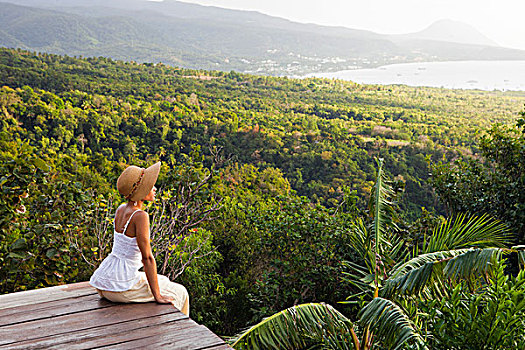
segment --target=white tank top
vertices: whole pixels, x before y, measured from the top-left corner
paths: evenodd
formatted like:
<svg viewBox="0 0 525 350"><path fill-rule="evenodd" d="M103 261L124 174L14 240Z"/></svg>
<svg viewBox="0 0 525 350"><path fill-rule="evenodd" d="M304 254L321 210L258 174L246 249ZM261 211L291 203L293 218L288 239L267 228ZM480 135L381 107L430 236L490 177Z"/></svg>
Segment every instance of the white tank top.
<svg viewBox="0 0 525 350"><path fill-rule="evenodd" d="M114 229L114 238L112 251L102 262L98 268L93 274L90 279L90 285L101 290L117 292L128 290L140 280L138 271L142 266L142 256L136 241L136 237L130 237L125 235L126 230L134 214L140 210L136 210L131 215L125 225L124 230L121 234Z"/></svg>

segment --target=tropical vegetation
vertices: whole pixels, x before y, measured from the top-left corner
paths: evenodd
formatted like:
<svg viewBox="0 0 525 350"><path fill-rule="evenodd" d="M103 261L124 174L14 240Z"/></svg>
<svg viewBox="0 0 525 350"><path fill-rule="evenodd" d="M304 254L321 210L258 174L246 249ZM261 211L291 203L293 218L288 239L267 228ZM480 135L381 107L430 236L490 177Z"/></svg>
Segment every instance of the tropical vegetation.
<svg viewBox="0 0 525 350"><path fill-rule="evenodd" d="M356 222L350 244L362 255L361 263L349 263L348 283L356 284L362 292L349 298L360 300L363 306L355 323L329 305L321 303L296 305L271 316L236 337L233 344L235 349L305 349L318 347L328 349L371 349L377 346L395 349L409 348L430 349L497 349L520 348L524 346L525 317L525 269L521 269L516 277L505 275L503 254L516 253L524 263L525 247L504 248L508 234L506 226L485 216L467 218L464 214L444 221L436 227L430 235L414 245L401 236L392 220L392 206L390 201L393 191L386 181L380 162L373 199L373 220L366 226L361 219Z"/></svg>
<svg viewBox="0 0 525 350"><path fill-rule="evenodd" d="M105 58L76 58L0 48L0 294L86 280L111 247L112 216L121 199L113 184L127 164L146 166L161 160L159 201L149 204L155 253L160 271L186 286L192 296L192 318L220 335L230 336L268 317L279 324L302 318L311 338L288 341L319 345L319 339L332 337L335 344L384 347L422 344L431 348L497 348L520 343L523 285L518 253L523 242L521 231L522 148L523 122L516 118L525 103L523 92L490 92L364 85L335 80L277 78L222 72L181 69L162 65L115 61ZM320 327L308 319L329 317Z"/></svg>
<svg viewBox="0 0 525 350"><path fill-rule="evenodd" d="M525 157L525 119L521 118L515 125L503 125L497 124L491 127L480 141L480 148L479 157L456 160L452 163L439 162L434 165L432 171L434 175L432 179L433 185L449 212L464 211L486 213L505 221L513 228L516 234L515 242L523 244L525 236L525 166L523 161ZM520 115L525 118L525 111Z"/></svg>

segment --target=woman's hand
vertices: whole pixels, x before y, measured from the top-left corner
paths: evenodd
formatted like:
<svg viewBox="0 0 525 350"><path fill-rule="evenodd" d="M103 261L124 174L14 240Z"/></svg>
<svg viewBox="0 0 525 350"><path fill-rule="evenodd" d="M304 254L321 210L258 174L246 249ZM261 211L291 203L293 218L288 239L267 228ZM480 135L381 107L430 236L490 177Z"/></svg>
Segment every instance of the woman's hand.
<svg viewBox="0 0 525 350"><path fill-rule="evenodd" d="M157 303L161 304L165 304L172 303L172 302L174 299L175 298L171 297L160 295L159 297L155 298Z"/></svg>

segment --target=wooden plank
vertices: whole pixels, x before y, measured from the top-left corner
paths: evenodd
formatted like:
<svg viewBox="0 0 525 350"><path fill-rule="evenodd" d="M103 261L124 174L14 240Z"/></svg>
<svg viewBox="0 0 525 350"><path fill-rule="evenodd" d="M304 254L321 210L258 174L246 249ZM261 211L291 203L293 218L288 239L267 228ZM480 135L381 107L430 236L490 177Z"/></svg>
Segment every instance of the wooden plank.
<svg viewBox="0 0 525 350"><path fill-rule="evenodd" d="M223 340L217 336L204 326L199 325L192 321L193 325L183 328L169 327L169 325L156 326L154 331L143 334L137 334L136 339L110 345L94 348L107 350L134 349L154 348L165 349L199 349L207 347L225 344ZM137 335L141 335L140 339Z"/></svg>
<svg viewBox="0 0 525 350"><path fill-rule="evenodd" d="M205 327L194 322L171 305L151 303L139 304L116 304L100 298L96 290L86 282L15 293L0 296L0 349L65 349L107 348L114 349L146 348L195 349L222 350L231 349L224 341Z"/></svg>
<svg viewBox="0 0 525 350"><path fill-rule="evenodd" d="M36 320L54 317L68 314L81 312L113 306L115 304L99 297L98 293L97 295L91 295L75 298L62 299L54 302L39 303L34 305L26 305L18 307L0 310L0 327L13 324Z"/></svg>
<svg viewBox="0 0 525 350"><path fill-rule="evenodd" d="M80 302L84 302L95 301L101 298L98 294L90 294L88 295L56 300L41 302L39 300L35 299L33 304L24 305L11 307L9 308L0 309L0 317L4 317L9 315L13 315L21 312L25 312L57 307L68 304L72 302L72 300L76 300Z"/></svg>
<svg viewBox="0 0 525 350"><path fill-rule="evenodd" d="M44 334L50 336L96 327L115 324L123 322L176 312L178 311L171 305L167 304L143 303L145 304L116 304L111 307L95 310L86 311L80 314L72 314L54 317L50 319L35 320L17 324L0 327L0 345L4 345L19 342L24 340L40 338Z"/></svg>
<svg viewBox="0 0 525 350"><path fill-rule="evenodd" d="M226 344L224 344L222 345L214 346L201 348L197 350L229 350L233 349L230 345Z"/></svg>
<svg viewBox="0 0 525 350"><path fill-rule="evenodd" d="M58 286L26 291L0 295L0 309L10 308L23 305L29 305L35 303L35 300L42 302L50 301L85 295L96 294L96 289L90 286L88 282L81 282L72 284Z"/></svg>
<svg viewBox="0 0 525 350"><path fill-rule="evenodd" d="M200 349L215 345L220 345L224 344L224 341L212 332L205 326L199 325L199 331L195 331L184 334L168 335L162 337L161 341L155 342L156 347L162 349L167 348L190 349Z"/></svg>
<svg viewBox="0 0 525 350"><path fill-rule="evenodd" d="M21 350L29 350L46 348L47 349L54 348L67 349L86 348L88 343L94 339L101 339L107 337L117 337L119 333L133 333L138 329L155 325L187 319L189 317L177 311L169 314L135 320L127 321L116 324L100 326L79 331L70 332L58 335L50 336L41 335L41 338L34 339L23 341L17 343L4 346L0 346L0 349Z"/></svg>
<svg viewBox="0 0 525 350"><path fill-rule="evenodd" d="M123 346L120 344L130 344L128 343L139 340L146 340L144 347L151 347L154 339L166 332L181 332L185 329L193 329L200 326L188 318L184 318L171 322L159 324L152 324L148 327L126 331L116 334L112 334L108 336L95 338L84 341L67 344L67 348L73 350L90 348L88 349L105 348L108 346ZM59 349L62 347L58 346L57 347L53 347L50 349Z"/></svg>

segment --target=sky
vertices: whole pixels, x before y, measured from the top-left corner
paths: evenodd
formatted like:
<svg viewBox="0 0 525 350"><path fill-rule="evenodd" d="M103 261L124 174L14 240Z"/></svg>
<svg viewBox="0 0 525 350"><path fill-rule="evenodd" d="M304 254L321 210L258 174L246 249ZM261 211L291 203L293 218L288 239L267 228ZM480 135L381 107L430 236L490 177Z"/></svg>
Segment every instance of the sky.
<svg viewBox="0 0 525 350"><path fill-rule="evenodd" d="M385 34L399 34L419 31L427 27L434 22L441 19L448 19L464 22L471 25L490 39L502 46L521 49L525 49L525 0L361 0L357 1L353 0L183 0L181 1L242 10L253 10L303 23L313 23L334 26L343 26L356 29L363 29Z"/></svg>

